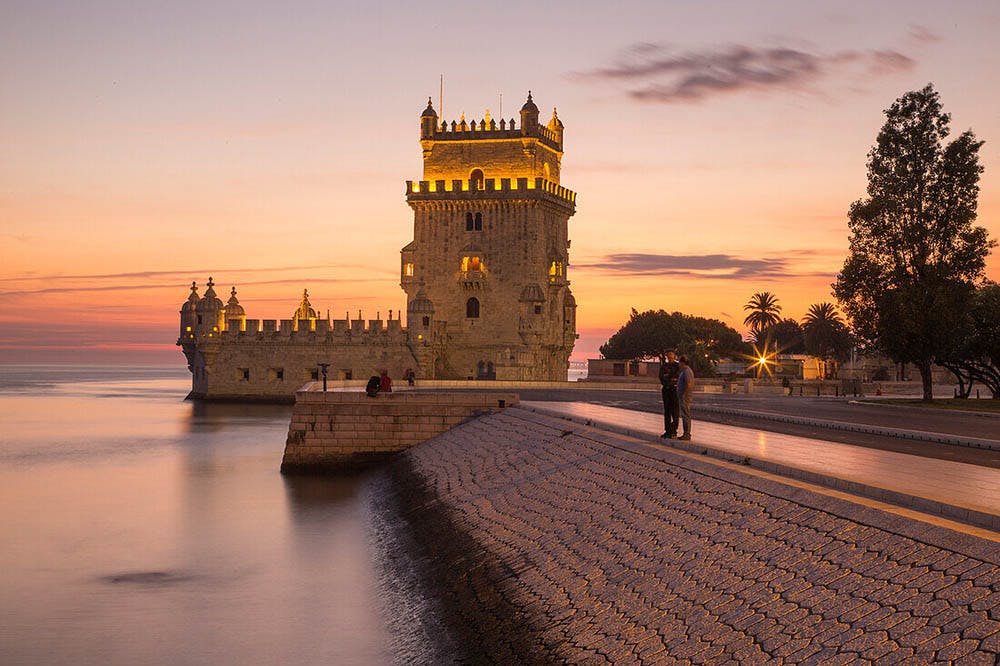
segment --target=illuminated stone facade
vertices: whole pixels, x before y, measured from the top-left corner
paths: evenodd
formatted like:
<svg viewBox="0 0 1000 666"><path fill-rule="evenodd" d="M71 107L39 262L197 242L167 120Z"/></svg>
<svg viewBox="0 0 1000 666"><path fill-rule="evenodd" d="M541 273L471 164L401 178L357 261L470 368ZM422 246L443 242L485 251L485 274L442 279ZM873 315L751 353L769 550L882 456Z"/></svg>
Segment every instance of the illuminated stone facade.
<svg viewBox="0 0 1000 666"><path fill-rule="evenodd" d="M422 379L566 380L569 356L576 341L575 304L568 282L568 219L575 213L575 193L559 185L564 128L555 111L546 126L538 123L539 111L529 95L517 121L486 117L479 121L442 122L429 102L419 121L424 172L421 181L407 181L406 198L414 213L414 237L401 251L401 285L407 296L407 329L400 320L333 320L318 316L305 293L291 320L248 320L234 290L225 305L216 295L211 280L202 298L195 288L181 310L180 344L193 375L192 396L208 398L289 398L303 382L315 377L318 363L328 363L331 379L362 379L384 367L397 379L409 368Z"/></svg>

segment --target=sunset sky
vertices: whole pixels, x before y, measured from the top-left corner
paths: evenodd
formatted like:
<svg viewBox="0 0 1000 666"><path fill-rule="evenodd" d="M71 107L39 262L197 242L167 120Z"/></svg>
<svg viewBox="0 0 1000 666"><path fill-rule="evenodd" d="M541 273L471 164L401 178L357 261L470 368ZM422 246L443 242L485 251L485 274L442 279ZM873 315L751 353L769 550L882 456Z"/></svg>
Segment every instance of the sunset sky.
<svg viewBox="0 0 1000 666"><path fill-rule="evenodd" d="M224 300L233 284L250 318L289 318L306 286L316 307L337 317L406 309L399 281L399 249L412 239L412 213L404 201L405 180L420 178L419 115L444 76L443 118L498 116L514 117L530 88L545 119L555 105L566 128L562 184L578 192L577 213L570 221L570 280L579 305L577 359L589 358L635 307L677 310L720 319L742 330L743 305L755 290L776 292L787 316L800 318L810 303L833 300L829 287L847 252L847 206L865 193L866 156L884 120L882 111L903 93L934 83L952 120L953 136L970 127L984 141L979 223L1000 238L1000 5L992 2L571 2L562 3L312 2L0 2L0 362L184 362L175 346L178 311L191 283L213 277ZM987 274L1000 281L1000 255L992 255Z"/></svg>

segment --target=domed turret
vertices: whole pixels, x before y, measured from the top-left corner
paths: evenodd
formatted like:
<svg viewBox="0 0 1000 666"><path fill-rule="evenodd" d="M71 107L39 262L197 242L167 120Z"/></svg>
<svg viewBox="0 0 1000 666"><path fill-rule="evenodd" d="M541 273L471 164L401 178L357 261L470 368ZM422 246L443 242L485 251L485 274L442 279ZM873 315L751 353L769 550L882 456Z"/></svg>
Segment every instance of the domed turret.
<svg viewBox="0 0 1000 666"><path fill-rule="evenodd" d="M429 96L427 106L421 115L421 139L432 139L437 127L438 116L437 112L433 108L431 99Z"/></svg>
<svg viewBox="0 0 1000 666"><path fill-rule="evenodd" d="M316 311L312 307L308 295L308 290L304 289L301 303L300 304L293 315L293 321L304 320L315 320L317 317Z"/></svg>
<svg viewBox="0 0 1000 666"><path fill-rule="evenodd" d="M241 331L245 330L246 317L244 308L237 299L235 285L231 290L231 295L225 307L225 320L227 330L232 330Z"/></svg>
<svg viewBox="0 0 1000 666"><path fill-rule="evenodd" d="M197 322L197 318L196 309L200 298L197 292L197 284L193 281L191 285L191 292L188 298L181 307L180 314L180 338L183 340L189 340L194 338L194 328Z"/></svg>
<svg viewBox="0 0 1000 666"><path fill-rule="evenodd" d="M533 102L531 93L529 90L527 100L520 110L521 124L521 130L523 135L530 135L534 133L538 122L539 111L537 106Z"/></svg>
<svg viewBox="0 0 1000 666"><path fill-rule="evenodd" d="M210 276L207 284L207 288L204 295L198 302L195 307L196 317L196 325L202 331L210 334L218 332L222 327L223 323L221 319L224 313L224 304L217 296L213 288L215 283Z"/></svg>
<svg viewBox="0 0 1000 666"><path fill-rule="evenodd" d="M428 299L424 290L420 289L414 299L408 304L408 310L410 313L425 314L433 314L435 310L433 303Z"/></svg>
<svg viewBox="0 0 1000 666"><path fill-rule="evenodd" d="M182 306L181 313L192 313L195 311L200 298L197 292L196 282L192 281L190 289L191 291L188 298Z"/></svg>
<svg viewBox="0 0 1000 666"><path fill-rule="evenodd" d="M231 295L226 305L226 313L228 318L245 317L245 311L243 307L237 299L235 286L233 286L231 290Z"/></svg>

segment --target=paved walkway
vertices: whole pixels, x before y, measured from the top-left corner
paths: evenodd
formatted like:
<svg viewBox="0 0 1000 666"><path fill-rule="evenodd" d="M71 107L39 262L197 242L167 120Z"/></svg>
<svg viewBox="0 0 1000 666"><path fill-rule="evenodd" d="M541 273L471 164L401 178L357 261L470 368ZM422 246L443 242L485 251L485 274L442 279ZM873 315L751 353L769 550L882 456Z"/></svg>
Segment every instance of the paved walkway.
<svg viewBox="0 0 1000 666"><path fill-rule="evenodd" d="M783 434L696 421L692 428L694 435L692 442L668 442L693 451L711 450L729 459L749 458L753 466L777 473L994 530L1000 530L1000 470L950 461L939 460ZM522 406L536 411L565 417L648 439L657 439L663 428L662 415L585 403L525 401Z"/></svg>
<svg viewBox="0 0 1000 666"><path fill-rule="evenodd" d="M946 663L992 666L1000 653L1000 553L996 544L776 481L750 471L519 408L469 421L400 455L394 463L403 493L399 500L435 570L448 616L475 663L672 664L845 664Z"/></svg>

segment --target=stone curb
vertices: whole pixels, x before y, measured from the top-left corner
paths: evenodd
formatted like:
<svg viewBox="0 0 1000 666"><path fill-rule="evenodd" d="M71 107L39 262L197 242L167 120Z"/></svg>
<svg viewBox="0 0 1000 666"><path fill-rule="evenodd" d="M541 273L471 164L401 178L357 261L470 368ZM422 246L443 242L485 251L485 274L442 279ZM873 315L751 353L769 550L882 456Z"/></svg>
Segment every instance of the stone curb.
<svg viewBox="0 0 1000 666"><path fill-rule="evenodd" d="M846 422L789 415L770 412L764 412L713 406L699 405L694 409L705 412L817 427L852 432L901 438L906 439L973 448L980 448L1000 451L1000 440L956 436L947 434Z"/></svg>
<svg viewBox="0 0 1000 666"><path fill-rule="evenodd" d="M901 411L906 411L927 414L935 414L935 409L910 405L893 404L892 399L874 400L864 399L862 400L850 399L847 404L856 404L866 406L871 406L884 407ZM957 414L965 416L972 416L980 418L987 418L1000 419L1000 413L977 411L971 410L944 409L936 410L949 414Z"/></svg>
<svg viewBox="0 0 1000 666"><path fill-rule="evenodd" d="M1000 532L1000 515L990 513L862 483L830 475L822 474L771 461L753 458L703 444L677 440L664 440L653 434L583 417L569 416L558 411L531 406L519 405L514 408L605 430L648 442L669 446L689 452L707 455L729 462L743 464L773 474L795 479L847 493L881 501L924 513L938 516L977 527Z"/></svg>

